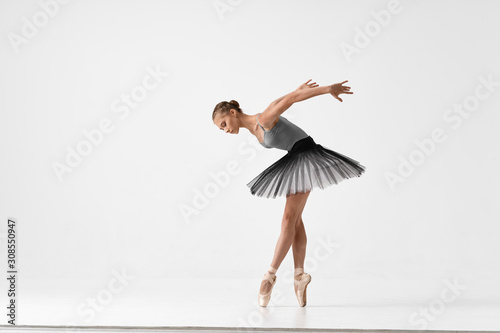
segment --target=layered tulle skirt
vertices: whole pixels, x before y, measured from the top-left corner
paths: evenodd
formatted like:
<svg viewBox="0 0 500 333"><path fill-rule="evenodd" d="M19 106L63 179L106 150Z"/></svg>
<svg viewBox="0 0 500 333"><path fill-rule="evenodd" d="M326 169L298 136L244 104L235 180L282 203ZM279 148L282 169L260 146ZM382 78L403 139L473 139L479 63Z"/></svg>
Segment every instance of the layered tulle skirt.
<svg viewBox="0 0 500 333"><path fill-rule="evenodd" d="M291 194L308 192L316 188L324 189L330 185L337 184L343 180L355 177L359 177L365 172L365 167L355 160L346 156L315 143L312 137L309 136L296 142L292 148L287 154L267 168L246 185L250 188L252 195L268 198L275 198L278 196L287 196Z"/></svg>

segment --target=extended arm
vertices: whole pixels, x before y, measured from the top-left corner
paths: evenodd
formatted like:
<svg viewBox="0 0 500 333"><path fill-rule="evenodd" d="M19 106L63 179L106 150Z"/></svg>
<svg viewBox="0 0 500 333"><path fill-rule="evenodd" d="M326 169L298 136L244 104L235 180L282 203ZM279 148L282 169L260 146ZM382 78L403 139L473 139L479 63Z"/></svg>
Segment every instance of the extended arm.
<svg viewBox="0 0 500 333"><path fill-rule="evenodd" d="M300 85L296 90L289 93L277 99L271 103L261 115L260 120L261 126L264 122L264 127L271 127L279 117L283 113L294 103L305 99L314 96L324 93L325 87L319 87L315 82L309 83L311 79L306 82ZM307 90L314 90L312 94L298 94L298 92Z"/></svg>
<svg viewBox="0 0 500 333"><path fill-rule="evenodd" d="M327 93L329 91L326 91L328 86L320 87L315 83L317 82L309 83L311 79L306 82L300 85L296 90L277 99L270 104L270 107L275 106L284 99L288 99L288 104L298 102L309 98L318 95Z"/></svg>
<svg viewBox="0 0 500 333"><path fill-rule="evenodd" d="M314 87L315 82L311 85L307 85L310 80L305 83L301 85L298 89L294 91L295 97L294 102L299 102L310 98L316 96L329 93L334 97L341 102L343 102L339 95L343 93L346 94L353 94L348 86L343 86L344 83L348 82L347 80L342 82L326 86L319 87L319 86Z"/></svg>
<svg viewBox="0 0 500 333"><path fill-rule="evenodd" d="M316 87L307 89L303 89L294 91L294 102L298 102L320 95L330 93L331 86L320 86Z"/></svg>
<svg viewBox="0 0 500 333"><path fill-rule="evenodd" d="M347 80L342 82L327 86L319 86L315 83L308 83L312 80L308 80L308 81L299 86L296 90L279 98L271 103L262 114L259 119L261 124L266 127L271 127L279 117L283 113L293 104L310 98L316 96L329 93L342 103L342 100L338 95L342 93L348 94L352 94L349 87L342 85L347 82Z"/></svg>

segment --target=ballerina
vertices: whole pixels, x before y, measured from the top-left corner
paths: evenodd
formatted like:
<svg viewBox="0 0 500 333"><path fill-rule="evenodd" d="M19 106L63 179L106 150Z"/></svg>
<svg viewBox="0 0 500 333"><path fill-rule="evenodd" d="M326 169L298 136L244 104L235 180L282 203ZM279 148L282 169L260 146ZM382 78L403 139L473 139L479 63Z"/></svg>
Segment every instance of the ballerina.
<svg viewBox="0 0 500 333"><path fill-rule="evenodd" d="M347 81L321 87L310 79L295 90L275 100L261 113L253 115L244 114L236 100L219 102L215 107L212 116L214 124L226 133L238 134L241 127L248 129L263 147L286 150L287 154L268 167L247 184L252 195L267 198L286 197L285 211L282 220L281 231L271 264L262 281L258 296L259 306L266 307L270 300L272 290L276 282L276 272L292 245L294 264L294 287L296 296L300 306L306 306L306 289L311 280L310 274L304 272L304 265L307 240L302 215L309 194L315 188L324 188L350 178L359 177L365 172L365 167L355 160L318 144L305 131L281 115L295 103L323 94L330 94L341 102L340 94L353 94L348 86L343 86Z"/></svg>

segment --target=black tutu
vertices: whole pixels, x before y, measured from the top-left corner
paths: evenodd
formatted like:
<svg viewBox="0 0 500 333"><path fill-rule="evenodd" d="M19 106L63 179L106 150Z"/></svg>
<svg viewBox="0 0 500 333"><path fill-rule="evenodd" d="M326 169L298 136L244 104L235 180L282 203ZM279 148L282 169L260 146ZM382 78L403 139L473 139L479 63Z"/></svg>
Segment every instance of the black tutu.
<svg viewBox="0 0 500 333"><path fill-rule="evenodd" d="M355 177L360 177L366 168L357 161L332 150L323 147L315 142L312 137L309 136L296 142L287 154L267 168L246 185L250 188L252 195L268 198L276 198L276 196L287 196L291 194L308 192L317 187L323 189L333 184L337 184L343 180Z"/></svg>

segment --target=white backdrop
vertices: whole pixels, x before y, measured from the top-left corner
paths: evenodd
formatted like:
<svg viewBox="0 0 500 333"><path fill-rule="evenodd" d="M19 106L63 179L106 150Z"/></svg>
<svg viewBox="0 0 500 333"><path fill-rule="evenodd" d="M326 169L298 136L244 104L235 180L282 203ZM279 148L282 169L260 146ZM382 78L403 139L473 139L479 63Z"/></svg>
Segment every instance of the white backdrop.
<svg viewBox="0 0 500 333"><path fill-rule="evenodd" d="M245 184L287 152L262 148L250 133L242 129L238 135L223 134L211 121L213 107L222 100L237 100L246 114L262 112L272 101L311 79L322 86L348 80L354 95L343 95L343 104L326 94L293 105L283 115L304 129L316 142L360 161L368 169L363 176L311 194L303 214L308 240L306 270L322 278L439 279L452 276L468 282L500 278L499 176L499 132L500 72L498 39L500 2L492 1L208 1L12 1L0 2L1 41L0 200L2 264L6 272L7 218L17 220L19 268L23 279L77 279L109 277L112 271L125 269L137 279L177 277L218 278L260 278L270 264L279 233L285 198L267 199L252 196ZM293 269L291 250L280 268Z"/></svg>

